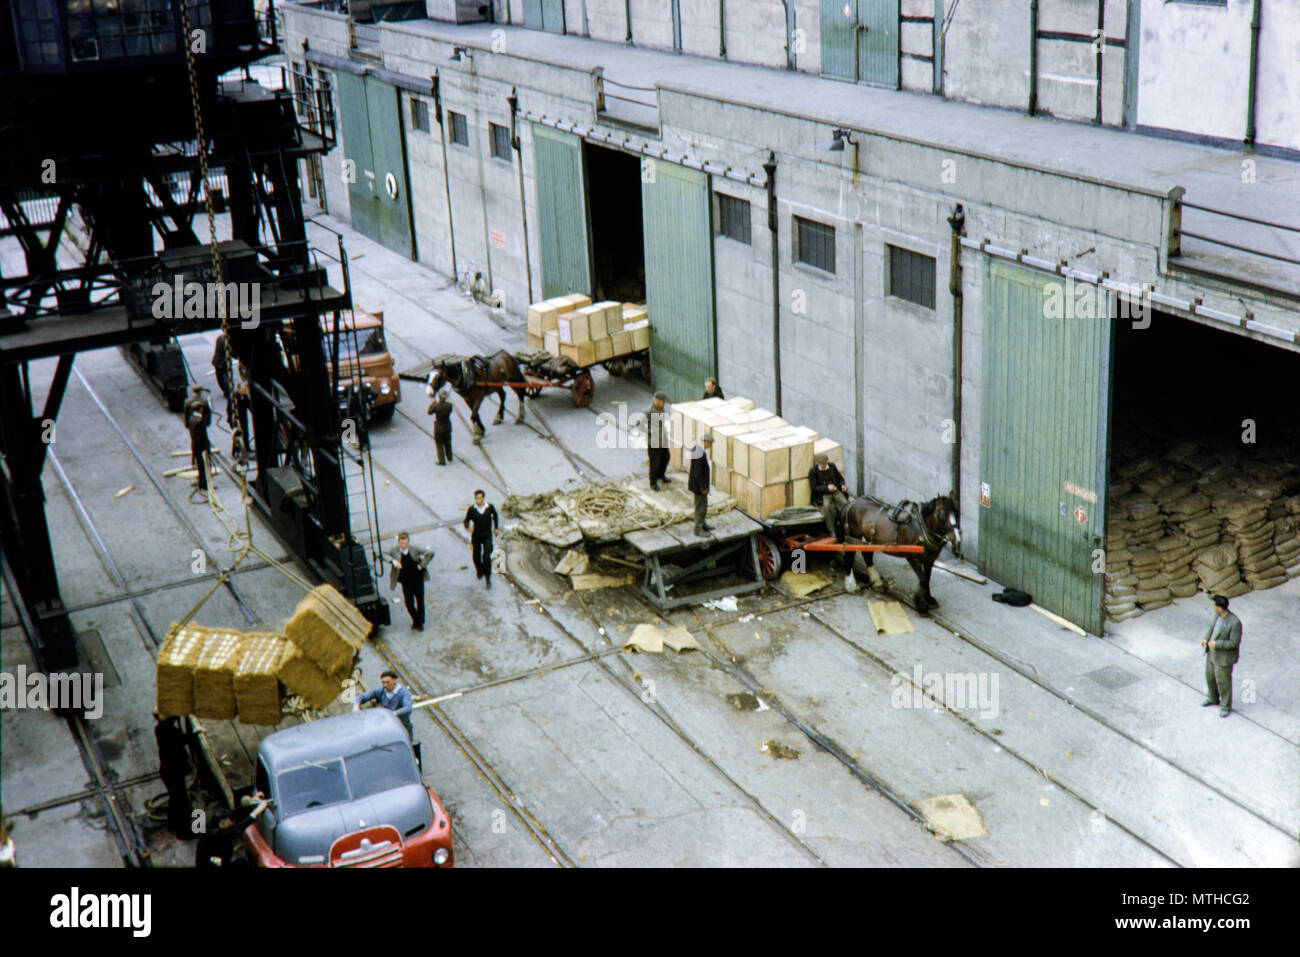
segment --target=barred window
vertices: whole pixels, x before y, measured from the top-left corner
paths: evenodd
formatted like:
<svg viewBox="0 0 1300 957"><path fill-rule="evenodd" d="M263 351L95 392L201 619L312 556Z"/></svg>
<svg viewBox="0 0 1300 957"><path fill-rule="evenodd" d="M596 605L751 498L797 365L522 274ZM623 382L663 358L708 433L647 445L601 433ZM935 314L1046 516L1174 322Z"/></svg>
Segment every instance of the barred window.
<svg viewBox="0 0 1300 957"><path fill-rule="evenodd" d="M931 309L935 308L935 258L902 248L889 245L889 285L888 294Z"/></svg>
<svg viewBox="0 0 1300 957"><path fill-rule="evenodd" d="M489 123L490 141L491 154L493 158L511 161L511 147L510 136L508 127L493 123Z"/></svg>
<svg viewBox="0 0 1300 957"><path fill-rule="evenodd" d="M718 203L718 234L746 244L751 244L751 232L750 203L746 200L716 192Z"/></svg>
<svg viewBox="0 0 1300 957"><path fill-rule="evenodd" d="M794 216L794 260L807 264L831 273L835 273L835 230L833 226Z"/></svg>
<svg viewBox="0 0 1300 957"><path fill-rule="evenodd" d="M449 140L452 144L468 146L468 129L465 115L448 110L449 124Z"/></svg>
<svg viewBox="0 0 1300 957"><path fill-rule="evenodd" d="M428 107L427 103L413 96L410 100L411 128L418 131L429 132L430 130Z"/></svg>

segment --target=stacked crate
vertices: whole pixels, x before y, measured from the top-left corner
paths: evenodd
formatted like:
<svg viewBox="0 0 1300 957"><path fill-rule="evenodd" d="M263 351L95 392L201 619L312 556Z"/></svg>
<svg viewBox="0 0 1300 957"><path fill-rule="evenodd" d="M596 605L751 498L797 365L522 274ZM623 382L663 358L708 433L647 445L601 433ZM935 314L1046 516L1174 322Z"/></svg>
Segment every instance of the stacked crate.
<svg viewBox="0 0 1300 957"><path fill-rule="evenodd" d="M577 293L532 304L528 311L527 347L531 350L542 349L553 355L566 357L579 366L584 367L649 348L649 325L644 305L609 301L592 303L590 297Z"/></svg>
<svg viewBox="0 0 1300 957"><path fill-rule="evenodd" d="M812 429L792 425L768 410L756 408L750 400L738 397L726 400L714 398L673 405L670 420L671 437L670 460L676 467L689 468L689 450L696 444L700 435L710 431L715 439L711 453L713 486L734 496L743 511L760 520L785 507L810 504L809 473L817 452L823 452L842 469L842 451L839 443L819 437Z"/></svg>

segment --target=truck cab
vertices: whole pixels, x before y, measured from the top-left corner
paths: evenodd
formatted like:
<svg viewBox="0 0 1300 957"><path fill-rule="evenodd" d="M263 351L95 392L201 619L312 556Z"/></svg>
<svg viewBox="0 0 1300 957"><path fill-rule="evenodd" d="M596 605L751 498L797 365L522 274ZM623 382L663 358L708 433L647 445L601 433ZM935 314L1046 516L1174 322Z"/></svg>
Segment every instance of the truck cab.
<svg viewBox="0 0 1300 957"><path fill-rule="evenodd" d="M394 361L386 346L383 312L369 313L358 310L343 311L339 328L339 372L336 388L341 395L341 403L347 405L347 394L359 384L366 392L366 405L369 420L386 421L392 417L401 398L400 379L395 369ZM327 364L333 369L334 318L326 315L323 319L324 339Z"/></svg>
<svg viewBox="0 0 1300 957"><path fill-rule="evenodd" d="M375 708L309 722L266 736L259 745L256 770L256 788L269 806L243 833L249 860L261 867L451 867L454 863L450 822L435 791L423 783L408 737L399 719L386 709Z"/></svg>

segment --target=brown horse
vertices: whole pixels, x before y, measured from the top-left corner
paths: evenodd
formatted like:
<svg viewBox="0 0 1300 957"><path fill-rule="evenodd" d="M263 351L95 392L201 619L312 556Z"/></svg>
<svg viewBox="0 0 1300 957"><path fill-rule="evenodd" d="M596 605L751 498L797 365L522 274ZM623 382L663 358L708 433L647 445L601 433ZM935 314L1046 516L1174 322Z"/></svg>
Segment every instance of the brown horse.
<svg viewBox="0 0 1300 957"><path fill-rule="evenodd" d="M431 397L445 384L450 384L470 408L474 444L478 444L485 431L478 413L479 407L488 395L495 393L499 399L499 408L492 424L499 425L503 420L505 393L502 382L515 391L519 406L516 423L523 422L525 415L524 395L527 384L514 356L503 350L489 357L477 356L468 359L460 356L438 356L433 361L433 369L428 378L428 392Z"/></svg>
<svg viewBox="0 0 1300 957"><path fill-rule="evenodd" d="M924 551L920 555L910 554L905 556L917 576L920 587L914 597L918 611L924 614L940 604L930 593L930 579L933 565L946 543L955 549L960 546L957 506L950 495L939 496L921 505L906 501L896 506L868 497L856 499L842 511L839 520L848 539L863 539L867 544L888 545L923 545ZM879 584L879 575L872 566L874 552L860 553L866 564L873 584Z"/></svg>

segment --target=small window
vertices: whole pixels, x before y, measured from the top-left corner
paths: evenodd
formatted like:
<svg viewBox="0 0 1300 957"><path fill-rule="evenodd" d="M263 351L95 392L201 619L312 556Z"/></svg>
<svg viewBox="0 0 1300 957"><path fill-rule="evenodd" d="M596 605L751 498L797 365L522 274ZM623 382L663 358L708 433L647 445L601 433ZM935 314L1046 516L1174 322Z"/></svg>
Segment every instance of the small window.
<svg viewBox="0 0 1300 957"><path fill-rule="evenodd" d="M465 115L448 110L449 124L449 140L452 144L468 146L468 130Z"/></svg>
<svg viewBox="0 0 1300 957"><path fill-rule="evenodd" d="M428 105L423 101L413 96L410 101L411 121L411 129L424 132L430 132Z"/></svg>
<svg viewBox="0 0 1300 957"><path fill-rule="evenodd" d="M931 309L935 308L935 258L890 245L889 249L889 271L888 294Z"/></svg>
<svg viewBox="0 0 1300 957"><path fill-rule="evenodd" d="M794 216L794 259L798 262L813 266L831 273L835 273L835 230L833 226Z"/></svg>
<svg viewBox="0 0 1300 957"><path fill-rule="evenodd" d="M491 154L493 158L511 161L511 146L510 135L508 127L489 122Z"/></svg>
<svg viewBox="0 0 1300 957"><path fill-rule="evenodd" d="M747 244L751 243L750 203L745 200L717 192L718 206L718 233L723 236Z"/></svg>

